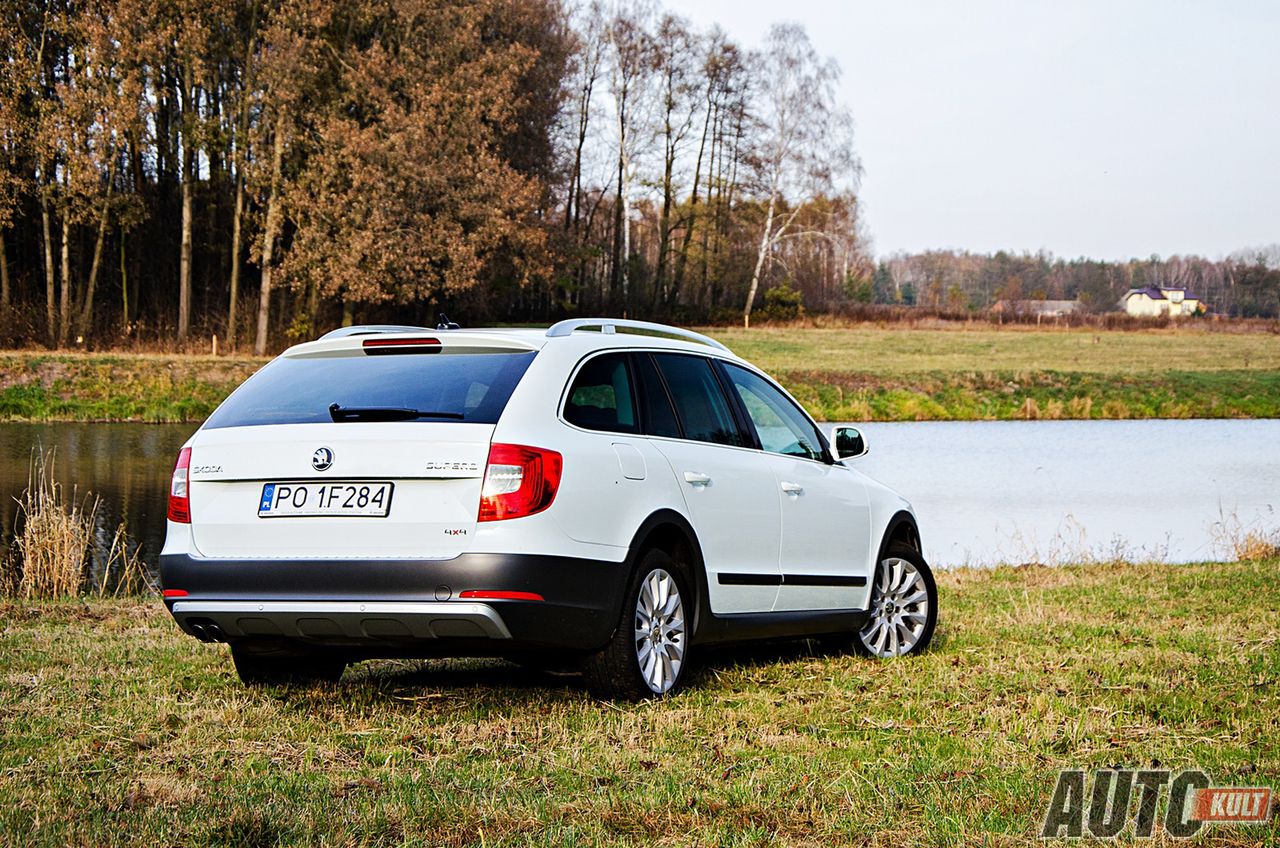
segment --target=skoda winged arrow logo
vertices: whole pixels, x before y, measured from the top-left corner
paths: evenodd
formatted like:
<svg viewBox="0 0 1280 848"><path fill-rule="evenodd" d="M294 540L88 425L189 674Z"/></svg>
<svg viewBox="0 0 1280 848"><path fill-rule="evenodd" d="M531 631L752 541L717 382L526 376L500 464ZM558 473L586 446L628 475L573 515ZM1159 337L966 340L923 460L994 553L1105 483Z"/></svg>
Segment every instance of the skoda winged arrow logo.
<svg viewBox="0 0 1280 848"><path fill-rule="evenodd" d="M326 447L321 447L316 449L312 456L311 463L316 471L325 471L333 464L334 454L330 448Z"/></svg>

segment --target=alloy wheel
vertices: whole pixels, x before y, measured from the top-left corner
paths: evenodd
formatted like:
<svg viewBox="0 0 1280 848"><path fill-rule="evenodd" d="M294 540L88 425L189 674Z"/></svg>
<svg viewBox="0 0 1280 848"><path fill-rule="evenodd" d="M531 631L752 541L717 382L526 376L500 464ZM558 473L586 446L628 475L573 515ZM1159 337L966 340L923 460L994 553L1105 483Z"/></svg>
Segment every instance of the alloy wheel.
<svg viewBox="0 0 1280 848"><path fill-rule="evenodd" d="M859 634L864 647L875 656L885 658L905 655L913 649L924 634L929 615L929 594L918 568L906 559L891 557L880 562L872 589L869 619Z"/></svg>
<svg viewBox="0 0 1280 848"><path fill-rule="evenodd" d="M650 572L642 582L636 603L634 633L636 655L642 677L651 691L657 694L663 694L670 690L678 681L685 654L685 618L682 600L677 582L666 570L659 568Z"/></svg>

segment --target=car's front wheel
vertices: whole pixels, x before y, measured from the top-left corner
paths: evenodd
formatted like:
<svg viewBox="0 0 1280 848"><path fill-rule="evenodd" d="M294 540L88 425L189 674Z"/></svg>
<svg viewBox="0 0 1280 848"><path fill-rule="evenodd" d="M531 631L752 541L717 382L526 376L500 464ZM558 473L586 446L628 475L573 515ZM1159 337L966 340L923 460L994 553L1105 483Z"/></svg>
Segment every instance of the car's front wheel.
<svg viewBox="0 0 1280 848"><path fill-rule="evenodd" d="M919 653L927 648L932 638L937 618L937 590L931 571L919 552L910 547L894 545L888 549L877 566L873 581L867 621L853 637L853 647L859 654L887 658Z"/></svg>
<svg viewBox="0 0 1280 848"><path fill-rule="evenodd" d="M688 660L689 615L692 611L692 597L688 592L682 570L666 552L655 549L647 552L641 560L624 599L620 622L612 639L604 649L586 660L584 671L589 690L597 697L615 699L634 700L671 694L681 684Z"/></svg>

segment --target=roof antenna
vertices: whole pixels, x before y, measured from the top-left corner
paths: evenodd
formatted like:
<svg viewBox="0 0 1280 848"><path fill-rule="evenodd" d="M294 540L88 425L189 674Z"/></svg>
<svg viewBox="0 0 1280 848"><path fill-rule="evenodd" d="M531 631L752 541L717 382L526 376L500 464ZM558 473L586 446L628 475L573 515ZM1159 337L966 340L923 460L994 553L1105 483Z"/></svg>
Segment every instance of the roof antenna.
<svg viewBox="0 0 1280 848"><path fill-rule="evenodd" d="M455 330L460 329L460 325L451 321L445 313L442 312L438 314L438 323L435 329L438 330Z"/></svg>

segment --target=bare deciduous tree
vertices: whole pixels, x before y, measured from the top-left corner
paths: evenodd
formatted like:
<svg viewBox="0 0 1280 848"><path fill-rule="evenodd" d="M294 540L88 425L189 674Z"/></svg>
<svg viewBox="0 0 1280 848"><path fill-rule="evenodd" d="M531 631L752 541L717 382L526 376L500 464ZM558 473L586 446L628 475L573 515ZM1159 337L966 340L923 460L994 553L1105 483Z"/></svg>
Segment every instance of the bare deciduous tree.
<svg viewBox="0 0 1280 848"><path fill-rule="evenodd" d="M768 252L790 228L803 207L802 199L827 193L838 178L856 179L857 165L851 142L852 119L836 99L835 86L839 78L838 65L817 55L803 29L791 23L770 28L758 72L766 93L758 119L761 131L755 160L766 206L756 259L743 310L743 324L747 327ZM791 200L790 209L779 210L780 201Z"/></svg>

